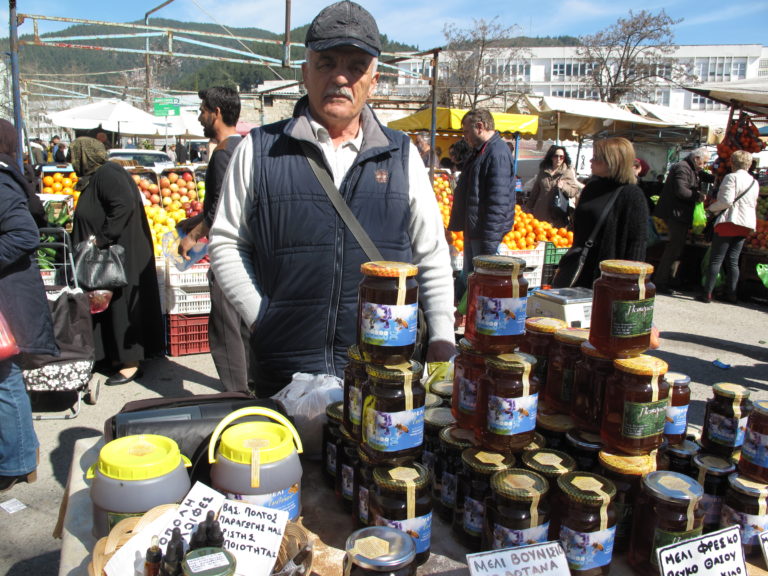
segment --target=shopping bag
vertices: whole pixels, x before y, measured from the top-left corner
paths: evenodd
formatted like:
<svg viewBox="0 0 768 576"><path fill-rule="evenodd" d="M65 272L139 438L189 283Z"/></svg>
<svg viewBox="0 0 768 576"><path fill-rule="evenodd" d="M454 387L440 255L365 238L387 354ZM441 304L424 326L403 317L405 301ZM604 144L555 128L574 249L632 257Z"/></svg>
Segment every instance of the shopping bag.
<svg viewBox="0 0 768 576"><path fill-rule="evenodd" d="M95 237L91 236L88 240L78 243L75 249L76 256L75 263L75 272L79 287L85 290L112 290L123 287L128 284L124 266L124 248L116 244L110 245L105 248L98 248L95 243Z"/></svg>
<svg viewBox="0 0 768 576"><path fill-rule="evenodd" d="M768 288L768 264L758 263L756 266L756 273L761 281L765 288Z"/></svg>
<svg viewBox="0 0 768 576"><path fill-rule="evenodd" d="M13 356L19 354L20 350L6 320L4 315L0 311L0 361L4 361Z"/></svg>
<svg viewBox="0 0 768 576"><path fill-rule="evenodd" d="M706 211L702 202L698 202L695 206L693 213L692 228L693 233L699 235L703 233L707 223L707 216Z"/></svg>

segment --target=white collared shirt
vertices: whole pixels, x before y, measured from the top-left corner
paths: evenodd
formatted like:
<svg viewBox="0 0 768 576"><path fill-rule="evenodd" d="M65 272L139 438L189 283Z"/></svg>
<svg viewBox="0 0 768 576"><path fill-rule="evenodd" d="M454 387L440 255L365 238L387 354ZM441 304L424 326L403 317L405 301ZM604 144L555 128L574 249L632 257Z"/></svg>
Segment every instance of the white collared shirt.
<svg viewBox="0 0 768 576"><path fill-rule="evenodd" d="M331 170L336 187L340 188L343 180L346 174L352 166L362 146L363 134L360 126L355 137L335 147L327 129L313 119L308 111L306 114L316 138L323 152L325 158Z"/></svg>

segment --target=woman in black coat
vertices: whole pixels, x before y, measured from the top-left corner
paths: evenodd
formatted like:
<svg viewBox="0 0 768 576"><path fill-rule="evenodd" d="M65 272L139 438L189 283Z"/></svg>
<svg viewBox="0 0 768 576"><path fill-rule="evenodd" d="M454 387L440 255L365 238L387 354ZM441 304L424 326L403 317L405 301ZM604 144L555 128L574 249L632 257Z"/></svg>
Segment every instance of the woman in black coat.
<svg viewBox="0 0 768 576"><path fill-rule="evenodd" d="M72 164L79 177L77 188L81 191L74 219L73 241L76 245L94 235L96 245L100 247L117 244L125 248L125 271L129 285L115 290L107 311L93 316L96 360L110 360L119 370L106 381L107 385L124 384L139 376L139 362L162 351L163 329L151 234L137 186L125 169L115 163L107 161L107 151L97 139L82 137L73 142L71 148Z"/></svg>
<svg viewBox="0 0 768 576"><path fill-rule="evenodd" d="M594 142L592 164L592 178L582 191L574 216L574 247L584 247L612 195L619 194L596 237L593 246L589 251L583 270L573 285L591 288L594 281L600 276L599 263L608 259L621 259L637 261L645 261L649 211L643 192L636 184L636 177L633 168L635 153L631 142L623 138L608 138ZM565 270L575 270L563 265L552 282L555 287L568 286L571 280Z"/></svg>

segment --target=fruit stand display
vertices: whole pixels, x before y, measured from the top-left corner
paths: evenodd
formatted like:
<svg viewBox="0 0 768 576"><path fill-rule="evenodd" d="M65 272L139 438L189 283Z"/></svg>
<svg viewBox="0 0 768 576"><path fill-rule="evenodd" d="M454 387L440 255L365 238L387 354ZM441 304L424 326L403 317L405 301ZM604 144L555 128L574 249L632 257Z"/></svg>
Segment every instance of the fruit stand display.
<svg viewBox="0 0 768 576"><path fill-rule="evenodd" d="M72 219L80 194L75 188L78 178L70 163L43 165L38 180L38 192L45 211L46 218L50 226L64 228L70 233L72 229Z"/></svg>

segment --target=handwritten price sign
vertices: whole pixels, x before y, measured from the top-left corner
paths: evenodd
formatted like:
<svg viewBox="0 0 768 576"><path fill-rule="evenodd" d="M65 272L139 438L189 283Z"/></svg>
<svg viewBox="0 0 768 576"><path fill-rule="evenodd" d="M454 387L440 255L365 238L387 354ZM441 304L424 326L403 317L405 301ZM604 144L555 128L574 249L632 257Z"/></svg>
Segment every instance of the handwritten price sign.
<svg viewBox="0 0 768 576"><path fill-rule="evenodd" d="M225 496L202 483L197 482L188 493L177 510L173 519L159 536L161 546L165 547L170 540L174 528L180 528L182 537L188 542L191 533L206 517L208 510L218 512L224 503Z"/></svg>

